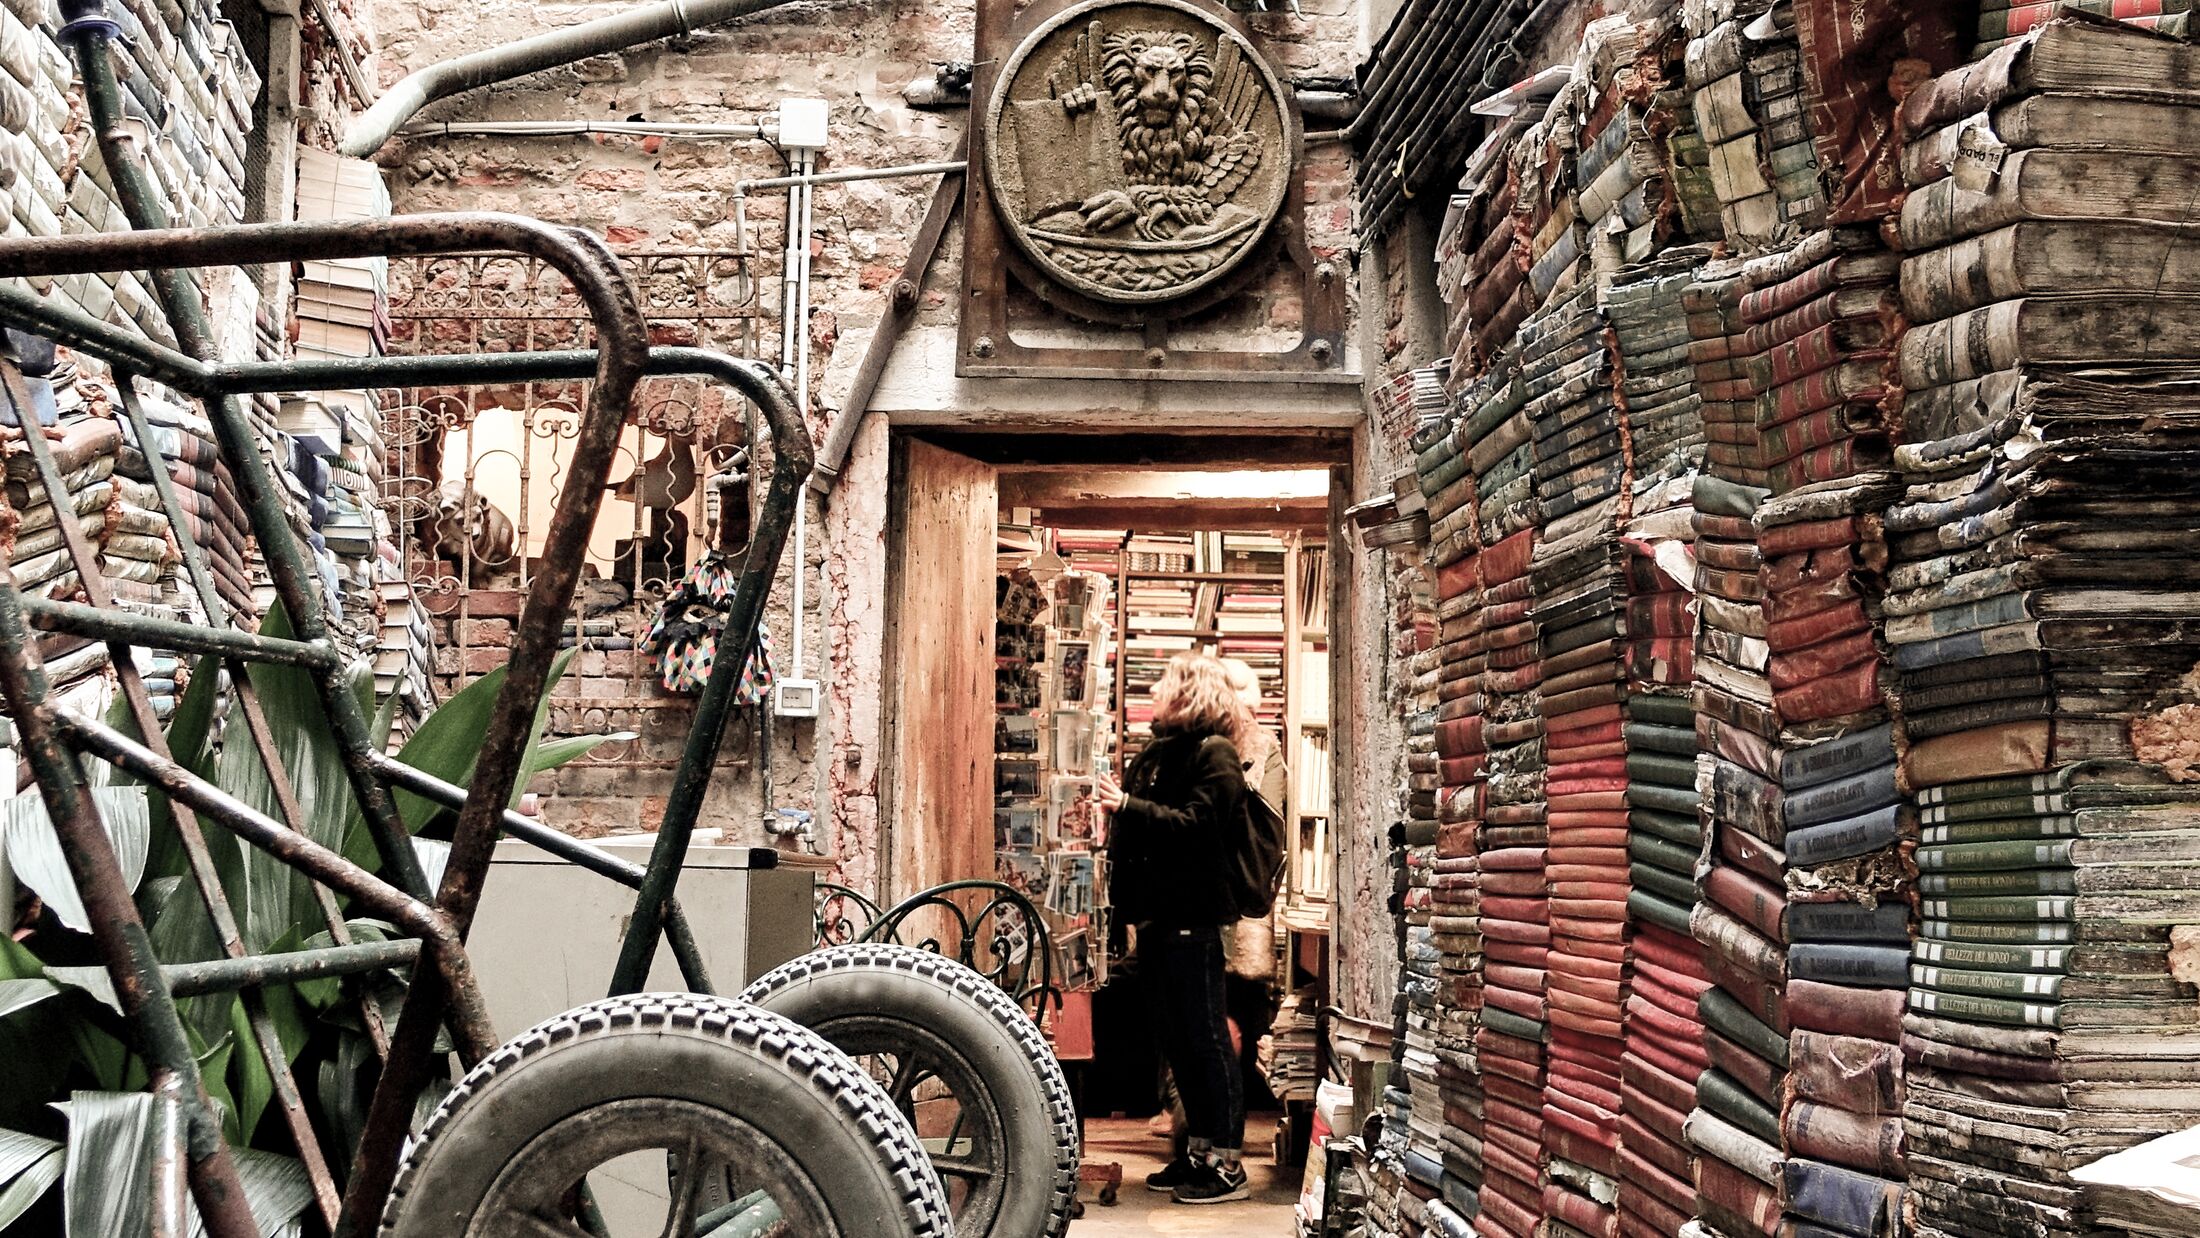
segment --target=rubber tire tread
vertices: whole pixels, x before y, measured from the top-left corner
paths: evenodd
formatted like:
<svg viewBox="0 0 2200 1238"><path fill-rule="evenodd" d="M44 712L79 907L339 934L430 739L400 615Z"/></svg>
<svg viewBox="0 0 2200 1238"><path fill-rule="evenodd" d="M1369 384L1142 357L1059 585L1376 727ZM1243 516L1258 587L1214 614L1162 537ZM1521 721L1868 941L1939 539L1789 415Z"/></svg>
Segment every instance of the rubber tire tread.
<svg viewBox="0 0 2200 1238"><path fill-rule="evenodd" d="M727 998L687 993L644 993L599 1000L552 1017L503 1045L466 1074L408 1143L379 1227L380 1238L452 1238L447 1222L406 1207L416 1194L434 1200L442 1174L437 1153L480 1107L481 1098L522 1070L542 1070L560 1061L559 1051L587 1041L635 1038L631 1052L644 1053L663 1036L712 1042L752 1062L775 1067L815 1100L815 1115L828 1115L840 1149L782 1147L833 1197L829 1185L859 1171L845 1162L853 1158L873 1167L878 1187L897 1201L901 1223L886 1231L894 1238L955 1238L945 1194L914 1131L876 1081L821 1036L785 1017ZM516 1154L540 1131L496 1132ZM754 1117L722 1104L721 1108L753 1122ZM859 1229L842 1238L875 1238Z"/></svg>
<svg viewBox="0 0 2200 1238"><path fill-rule="evenodd" d="M855 943L811 951L758 978L742 992L742 999L770 1009L773 995L804 981L837 971L879 969L902 972L930 980L978 1008L1010 1035L1023 1059L1037 1075L1046 1100L1055 1143L1055 1169L1046 1227L1030 1238L1063 1238L1075 1209L1081 1153L1081 1131L1075 1101L1062 1068L1035 1021L1000 987L963 963L940 954L899 944Z"/></svg>

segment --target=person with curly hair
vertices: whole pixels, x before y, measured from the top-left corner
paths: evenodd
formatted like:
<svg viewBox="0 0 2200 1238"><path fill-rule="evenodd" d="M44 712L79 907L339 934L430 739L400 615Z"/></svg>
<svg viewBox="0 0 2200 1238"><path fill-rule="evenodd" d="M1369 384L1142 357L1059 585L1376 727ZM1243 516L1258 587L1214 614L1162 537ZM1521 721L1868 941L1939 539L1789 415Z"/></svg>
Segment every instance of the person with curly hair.
<svg viewBox="0 0 2200 1238"><path fill-rule="evenodd" d="M1156 992L1163 1053L1187 1113L1186 1153L1146 1180L1150 1189L1170 1192L1178 1204L1210 1204L1245 1198L1251 1193L1241 1158L1245 1120L1242 1080L1227 1021L1223 933L1238 919L1224 874L1241 825L1247 791L1240 748L1258 728L1219 660L1201 654L1174 658L1154 688L1153 740L1135 757L1120 787L1104 773L1095 777L1095 800L1110 815L1111 894L1119 915L1136 926L1137 953Z"/></svg>

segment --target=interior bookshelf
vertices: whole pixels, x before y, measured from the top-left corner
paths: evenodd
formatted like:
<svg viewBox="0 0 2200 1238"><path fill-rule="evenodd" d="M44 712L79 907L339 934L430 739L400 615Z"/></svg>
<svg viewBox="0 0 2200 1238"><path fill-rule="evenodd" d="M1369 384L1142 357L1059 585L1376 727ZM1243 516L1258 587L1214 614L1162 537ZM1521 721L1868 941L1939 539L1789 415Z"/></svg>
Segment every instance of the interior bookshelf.
<svg viewBox="0 0 2200 1238"><path fill-rule="evenodd" d="M1296 532L1128 530L1116 535L1116 657L1111 665L1120 771L1151 738L1150 690L1172 657L1192 651L1241 660L1252 666L1262 685L1261 723L1280 738L1291 773L1286 786L1285 820L1296 833L1279 912L1287 926L1300 931L1323 932L1328 925L1331 870L1328 621L1329 580L1326 548ZM1062 554L1097 564L1105 537L1066 529L1061 535Z"/></svg>
<svg viewBox="0 0 2200 1238"><path fill-rule="evenodd" d="M1027 895L1045 914L1056 952L1055 980L1072 994L1106 982L1108 927L1106 859L1098 809L1091 797L1091 775L1110 758L1115 714L1105 667L1112 647L1115 604L1112 573L1080 568L1047 545L1043 530L1005 523L1000 528L995 584L995 787L996 877Z"/></svg>

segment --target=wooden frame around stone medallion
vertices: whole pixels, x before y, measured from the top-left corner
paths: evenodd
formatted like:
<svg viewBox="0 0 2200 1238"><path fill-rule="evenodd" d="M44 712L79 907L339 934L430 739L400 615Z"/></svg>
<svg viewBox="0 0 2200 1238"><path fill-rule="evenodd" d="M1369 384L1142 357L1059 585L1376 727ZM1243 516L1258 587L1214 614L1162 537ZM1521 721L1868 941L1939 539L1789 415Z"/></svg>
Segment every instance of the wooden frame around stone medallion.
<svg viewBox="0 0 2200 1238"><path fill-rule="evenodd" d="M1317 259L1306 242L1303 130L1288 83L1282 93L1284 121L1295 159L1284 205L1272 228L1230 276L1183 300L1155 306L1110 305L1083 295L1042 274L1004 232L983 169L992 96L1002 65L1027 34L1083 0L1045 0L1018 15L1015 0L978 0L965 200L965 242L957 362L959 376L1326 382L1358 382L1345 368L1346 272L1338 259ZM1168 346L1171 323L1209 309L1270 274L1281 262L1299 273L1302 312L1301 339L1290 351L1176 350ZM1057 312L1079 321L1144 329L1142 347L1051 347L1017 343L1008 297L1011 278ZM1169 4L1198 10L1252 39L1239 14L1208 0L1169 0Z"/></svg>

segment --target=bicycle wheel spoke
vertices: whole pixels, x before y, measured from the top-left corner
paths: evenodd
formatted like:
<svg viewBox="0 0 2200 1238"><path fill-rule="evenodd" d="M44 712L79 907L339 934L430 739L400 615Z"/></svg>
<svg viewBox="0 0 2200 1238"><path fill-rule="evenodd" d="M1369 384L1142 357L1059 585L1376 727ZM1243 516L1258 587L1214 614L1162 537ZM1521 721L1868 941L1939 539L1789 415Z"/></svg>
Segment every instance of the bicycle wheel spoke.
<svg viewBox="0 0 2200 1238"><path fill-rule="evenodd" d="M681 1170L676 1194L660 1238L696 1238L695 1223L704 1175L702 1171L703 1150L700 1138L690 1135L678 1160Z"/></svg>
<svg viewBox="0 0 2200 1238"><path fill-rule="evenodd" d="M597 1238L577 1222L569 1218L546 1218L533 1213L506 1211L501 1219L507 1228L500 1227L498 1232L511 1234L516 1238Z"/></svg>
<svg viewBox="0 0 2200 1238"><path fill-rule="evenodd" d="M973 1181L990 1180L998 1175L998 1168L992 1164L968 1159L942 1156L932 1156L931 1163L937 1173L944 1178L949 1177Z"/></svg>

